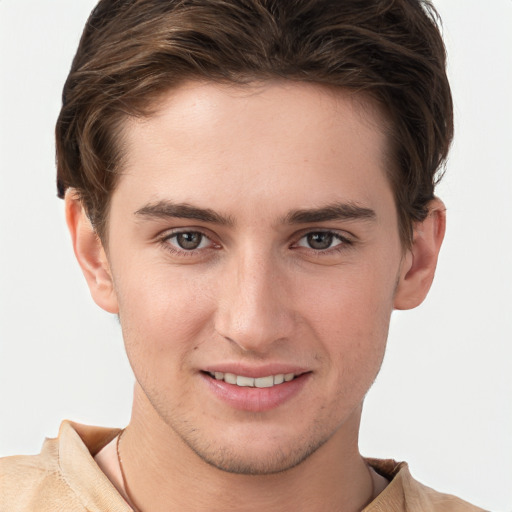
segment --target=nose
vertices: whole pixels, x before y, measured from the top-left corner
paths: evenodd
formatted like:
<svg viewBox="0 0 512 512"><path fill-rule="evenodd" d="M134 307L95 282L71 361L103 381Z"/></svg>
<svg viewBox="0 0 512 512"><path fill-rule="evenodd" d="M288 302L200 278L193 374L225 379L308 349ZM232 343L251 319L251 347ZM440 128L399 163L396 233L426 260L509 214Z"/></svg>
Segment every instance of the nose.
<svg viewBox="0 0 512 512"><path fill-rule="evenodd" d="M223 337L238 346L242 351L263 354L269 351L274 344L289 339L293 331L294 317L289 286L287 286L289 279L284 272L280 272L278 263L269 255L254 252L231 259L225 268L218 298L215 326L217 332Z"/></svg>

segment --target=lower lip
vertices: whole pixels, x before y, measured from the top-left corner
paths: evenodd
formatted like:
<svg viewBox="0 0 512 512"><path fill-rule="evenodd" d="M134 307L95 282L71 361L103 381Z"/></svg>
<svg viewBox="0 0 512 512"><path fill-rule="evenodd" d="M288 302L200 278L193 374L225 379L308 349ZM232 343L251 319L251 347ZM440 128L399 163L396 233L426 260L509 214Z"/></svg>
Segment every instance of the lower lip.
<svg viewBox="0 0 512 512"><path fill-rule="evenodd" d="M295 378L291 381L287 382L268 388L243 387L227 383L221 380L217 380L206 374L201 374L203 379L207 384L216 397L235 409L252 412L262 412L271 410L280 406L290 400L299 393L309 379L311 373L305 373Z"/></svg>

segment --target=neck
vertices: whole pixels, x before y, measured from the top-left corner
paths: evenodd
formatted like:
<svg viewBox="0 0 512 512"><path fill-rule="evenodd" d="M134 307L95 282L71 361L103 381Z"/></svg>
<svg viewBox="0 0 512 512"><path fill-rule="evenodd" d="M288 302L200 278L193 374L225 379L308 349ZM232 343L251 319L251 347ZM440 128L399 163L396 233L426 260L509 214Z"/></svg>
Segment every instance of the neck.
<svg viewBox="0 0 512 512"><path fill-rule="evenodd" d="M375 490L381 486L358 452L357 441L360 416L360 409L321 447L298 466L280 473L267 475L242 475L225 472L208 464L192 451L170 427L163 422L139 391L135 398L132 420L123 435L121 450L122 463L126 479L127 492L140 512L165 512L175 510L207 510L211 512L233 510L244 512L261 511L262 507L267 507L274 511L287 511L295 509L306 509L311 512L329 510L359 511L374 498Z"/></svg>

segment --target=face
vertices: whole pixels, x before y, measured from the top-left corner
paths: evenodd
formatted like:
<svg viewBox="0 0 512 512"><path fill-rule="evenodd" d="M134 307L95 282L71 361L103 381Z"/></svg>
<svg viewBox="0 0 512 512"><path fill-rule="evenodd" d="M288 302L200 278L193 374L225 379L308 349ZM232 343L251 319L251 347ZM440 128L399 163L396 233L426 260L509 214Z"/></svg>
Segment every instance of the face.
<svg viewBox="0 0 512 512"><path fill-rule="evenodd" d="M355 102L349 95L313 85L277 82L245 87L189 83L169 93L151 118L128 120L124 133L125 158L119 183L113 194L109 216L108 261L127 351L137 380L138 389L157 418L202 459L224 470L245 473L269 473L294 467L317 450L346 439L359 417L361 404L381 365L396 288L402 276L404 258L393 195L384 169L386 139L379 127L383 124L376 110Z"/></svg>

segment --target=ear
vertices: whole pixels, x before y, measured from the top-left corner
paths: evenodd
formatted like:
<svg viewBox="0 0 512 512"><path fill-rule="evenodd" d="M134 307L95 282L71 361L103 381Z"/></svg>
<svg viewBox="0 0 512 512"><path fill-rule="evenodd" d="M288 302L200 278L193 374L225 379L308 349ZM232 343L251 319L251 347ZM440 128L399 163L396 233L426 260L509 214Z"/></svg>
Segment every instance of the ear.
<svg viewBox="0 0 512 512"><path fill-rule="evenodd" d="M431 286L435 272L439 253L445 232L446 222L446 209L444 204L441 200L436 198L429 203L429 212L427 217L424 221L415 224L414 229L412 246L404 256L399 280L395 294L394 303L394 309L404 310L415 308L423 302Z"/></svg>
<svg viewBox="0 0 512 512"><path fill-rule="evenodd" d="M111 313L118 313L118 305L109 264L103 245L86 214L76 191L68 189L65 198L66 219L72 242L75 255L85 277L93 300L103 309Z"/></svg>

